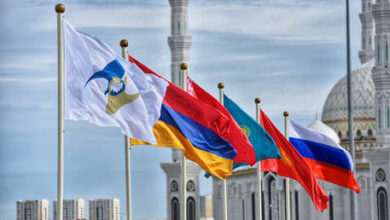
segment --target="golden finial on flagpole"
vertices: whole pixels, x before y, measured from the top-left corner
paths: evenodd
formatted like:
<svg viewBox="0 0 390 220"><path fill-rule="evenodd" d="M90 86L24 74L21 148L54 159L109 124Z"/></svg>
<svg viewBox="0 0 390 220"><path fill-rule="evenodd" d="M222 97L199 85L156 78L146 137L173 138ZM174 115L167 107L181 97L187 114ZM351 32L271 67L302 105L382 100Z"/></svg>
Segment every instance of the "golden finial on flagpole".
<svg viewBox="0 0 390 220"><path fill-rule="evenodd" d="M58 13L64 13L65 9L65 5L64 5L60 3L55 6L55 11Z"/></svg>
<svg viewBox="0 0 390 220"><path fill-rule="evenodd" d="M221 82L222 83L218 83L218 87L219 89L223 89L224 88L224 84Z"/></svg>
<svg viewBox="0 0 390 220"><path fill-rule="evenodd" d="M181 70L187 70L188 66L188 64L186 63L182 63L180 66Z"/></svg>
<svg viewBox="0 0 390 220"><path fill-rule="evenodd" d="M286 111L283 113L284 117L288 117L289 116L289 112L287 111Z"/></svg>
<svg viewBox="0 0 390 220"><path fill-rule="evenodd" d="M123 47L128 47L128 41L126 39L122 39L120 42L120 46Z"/></svg>
<svg viewBox="0 0 390 220"><path fill-rule="evenodd" d="M261 100L259 97L256 97L255 99L255 103L258 104L260 104Z"/></svg>

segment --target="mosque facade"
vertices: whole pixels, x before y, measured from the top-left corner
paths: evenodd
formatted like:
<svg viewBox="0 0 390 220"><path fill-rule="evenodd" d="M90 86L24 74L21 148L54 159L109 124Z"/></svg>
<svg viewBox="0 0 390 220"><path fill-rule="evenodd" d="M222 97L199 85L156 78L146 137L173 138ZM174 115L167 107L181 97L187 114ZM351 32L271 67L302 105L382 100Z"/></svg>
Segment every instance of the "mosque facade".
<svg viewBox="0 0 390 220"><path fill-rule="evenodd" d="M355 155L355 177L362 191L357 196L357 215L359 220L389 220L389 207L388 199L390 163L390 71L389 67L390 15L390 0L362 0L362 11L359 15L362 25L361 49L358 54L362 65L352 72L352 79ZM319 180L320 184L329 196L329 208L322 213L317 211L307 193L298 182L290 180L290 207L292 220L306 219L335 220L351 218L350 190L330 183ZM227 181L228 191L228 220L255 220L259 218L256 168L246 168L235 172ZM321 120L318 118L308 126L338 140L342 147L349 150L347 95L347 81L346 76L337 82L330 92L323 107ZM177 84L181 83L179 68L180 63L184 62L189 63L189 51L192 39L188 32L188 0L170 0L172 10L171 23L172 35L168 39L172 54L172 81ZM286 218L285 207L286 202L285 193L285 178L270 172L263 172L262 193L262 220L280 220ZM160 164L167 176L167 220L178 220L180 197L180 152L173 150L171 163ZM188 169L187 196L187 205L193 205L195 216L187 215L188 220L199 219L199 178L200 168L195 164L191 162ZM213 178L213 215L215 220L222 220L222 181L217 178Z"/></svg>

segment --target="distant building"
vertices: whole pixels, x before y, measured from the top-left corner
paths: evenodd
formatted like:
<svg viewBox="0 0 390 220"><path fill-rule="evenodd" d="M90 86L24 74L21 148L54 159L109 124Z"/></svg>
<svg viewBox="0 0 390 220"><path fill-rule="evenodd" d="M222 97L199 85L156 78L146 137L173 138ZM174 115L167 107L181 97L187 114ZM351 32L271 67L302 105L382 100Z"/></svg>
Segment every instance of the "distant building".
<svg viewBox="0 0 390 220"><path fill-rule="evenodd" d="M49 220L49 201L44 199L45 200L30 200L18 201L17 204L17 220Z"/></svg>
<svg viewBox="0 0 390 220"><path fill-rule="evenodd" d="M78 220L85 219L85 201L82 199L78 199L76 200L63 200L63 220ZM56 220L58 219L57 208L57 201L53 201L53 219Z"/></svg>
<svg viewBox="0 0 390 220"><path fill-rule="evenodd" d="M120 220L120 200L116 198L112 199L104 199L90 200L89 203L89 220Z"/></svg>
<svg viewBox="0 0 390 220"><path fill-rule="evenodd" d="M213 215L213 205L212 207L213 200L212 195L207 195L205 196L200 196L200 220L214 220Z"/></svg>

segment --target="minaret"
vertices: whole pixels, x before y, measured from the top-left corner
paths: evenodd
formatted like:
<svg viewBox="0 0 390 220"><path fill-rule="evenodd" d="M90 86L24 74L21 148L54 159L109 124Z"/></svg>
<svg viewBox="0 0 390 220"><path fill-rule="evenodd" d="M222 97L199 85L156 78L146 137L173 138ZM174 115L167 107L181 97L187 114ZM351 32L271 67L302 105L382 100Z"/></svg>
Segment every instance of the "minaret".
<svg viewBox="0 0 390 220"><path fill-rule="evenodd" d="M168 43L171 50L171 81L180 87L183 81L180 66L183 63L187 63L189 68L189 58L192 39L191 35L188 35L188 0L169 0L171 7L171 36L168 37ZM181 201L181 180L180 176L181 172L181 168L180 163L182 155L181 150L176 149L172 149L172 162L168 163L163 163L160 165L166 174L167 210L167 219L180 219L180 208L183 201ZM199 176L201 169L197 164L191 161L187 160L187 184L186 182L187 197L186 201L187 205L187 220L200 220Z"/></svg>
<svg viewBox="0 0 390 220"><path fill-rule="evenodd" d="M171 52L171 79L174 84L181 86L181 75L180 64L185 63L189 64L190 49L192 42L192 36L188 34L188 0L169 0L171 7L171 36L168 37L168 41Z"/></svg>
<svg viewBox="0 0 390 220"><path fill-rule="evenodd" d="M374 36L374 20L372 14L372 6L373 0L362 0L362 11L359 15L362 24L361 43L362 47L359 53L360 62L363 64L370 60L374 57L374 48L373 44Z"/></svg>
<svg viewBox="0 0 390 220"><path fill-rule="evenodd" d="M188 0L169 0L171 7L171 36L168 37L168 42L171 52L171 81L178 86L183 86L180 84L184 81L180 78L182 77L180 66L183 62L188 64L188 69L190 69L189 61L190 49L192 42L192 36L188 34ZM176 162L180 161L181 155L181 151L174 149L172 151L172 161Z"/></svg>
<svg viewBox="0 0 390 220"><path fill-rule="evenodd" d="M376 91L375 92L376 116L377 127L376 131L377 145L379 147L390 147L390 79L389 58L390 24L390 4L389 0L377 0L372 8L373 12L372 12L375 23L375 65L372 72L372 76L375 86Z"/></svg>

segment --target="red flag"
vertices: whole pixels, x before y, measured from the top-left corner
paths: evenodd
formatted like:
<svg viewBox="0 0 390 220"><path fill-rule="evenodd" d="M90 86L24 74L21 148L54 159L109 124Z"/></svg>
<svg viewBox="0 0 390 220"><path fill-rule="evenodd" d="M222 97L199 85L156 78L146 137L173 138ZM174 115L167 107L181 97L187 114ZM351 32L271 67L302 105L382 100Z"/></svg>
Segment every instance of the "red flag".
<svg viewBox="0 0 390 220"><path fill-rule="evenodd" d="M226 115L232 123L230 129L222 134L223 138L230 142L237 152L237 154L234 160L234 163L246 163L253 166L256 162L256 156L255 151L248 138L226 108L216 99L206 91L188 77L187 78L187 90L189 94L190 94L202 102L216 109Z"/></svg>
<svg viewBox="0 0 390 220"><path fill-rule="evenodd" d="M325 192L318 183L310 167L305 160L296 150L265 114L262 110L261 113L261 124L267 132L271 135L275 142L281 153L282 157L281 159L267 159L262 162L262 171L267 171L276 172L278 175L294 179L300 183L305 189L308 193L317 209L320 211L322 211L328 207L328 201L329 199Z"/></svg>

